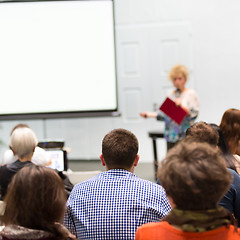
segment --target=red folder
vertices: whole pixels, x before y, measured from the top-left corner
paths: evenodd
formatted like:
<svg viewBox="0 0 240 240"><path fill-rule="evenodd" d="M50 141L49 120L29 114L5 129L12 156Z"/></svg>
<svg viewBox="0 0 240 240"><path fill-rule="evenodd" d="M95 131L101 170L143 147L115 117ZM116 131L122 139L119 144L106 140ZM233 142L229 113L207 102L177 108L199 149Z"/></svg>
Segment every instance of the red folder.
<svg viewBox="0 0 240 240"><path fill-rule="evenodd" d="M189 114L181 107L176 105L174 101L167 97L166 99L160 107L159 109L164 112L164 113L178 124L182 124L181 123L186 115Z"/></svg>

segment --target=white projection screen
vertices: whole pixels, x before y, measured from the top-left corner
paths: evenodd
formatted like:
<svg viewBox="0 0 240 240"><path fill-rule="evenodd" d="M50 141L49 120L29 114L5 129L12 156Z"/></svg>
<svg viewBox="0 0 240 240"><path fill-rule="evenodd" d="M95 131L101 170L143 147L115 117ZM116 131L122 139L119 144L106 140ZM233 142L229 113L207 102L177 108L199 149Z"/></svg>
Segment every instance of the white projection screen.
<svg viewBox="0 0 240 240"><path fill-rule="evenodd" d="M96 115L113 115L117 113L117 89L115 53L114 19L113 0L78 0L76 1L0 1L0 78L1 86L0 103L0 119L37 118L48 118Z"/></svg>

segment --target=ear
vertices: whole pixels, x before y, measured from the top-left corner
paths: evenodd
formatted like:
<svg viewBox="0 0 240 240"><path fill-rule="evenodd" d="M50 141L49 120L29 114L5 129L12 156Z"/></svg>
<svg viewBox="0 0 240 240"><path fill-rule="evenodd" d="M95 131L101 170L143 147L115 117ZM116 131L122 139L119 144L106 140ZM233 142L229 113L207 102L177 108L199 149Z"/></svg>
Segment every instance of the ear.
<svg viewBox="0 0 240 240"><path fill-rule="evenodd" d="M15 151L11 149L13 153L13 155L16 155L16 152Z"/></svg>
<svg viewBox="0 0 240 240"><path fill-rule="evenodd" d="M176 206L176 205L173 200L172 197L168 196L167 196L169 200L169 202L172 208L175 208Z"/></svg>
<svg viewBox="0 0 240 240"><path fill-rule="evenodd" d="M135 158L133 166L136 167L138 164L139 158L140 158L138 154L137 154Z"/></svg>
<svg viewBox="0 0 240 240"><path fill-rule="evenodd" d="M102 153L100 156L100 159L103 166L106 166L106 164Z"/></svg>

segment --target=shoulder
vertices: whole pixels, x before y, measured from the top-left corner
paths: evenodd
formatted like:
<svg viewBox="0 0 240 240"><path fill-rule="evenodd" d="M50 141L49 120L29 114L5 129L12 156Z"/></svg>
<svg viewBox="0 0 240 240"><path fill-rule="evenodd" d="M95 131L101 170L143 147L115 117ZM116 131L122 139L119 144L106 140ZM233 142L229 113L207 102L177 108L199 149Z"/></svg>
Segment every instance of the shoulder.
<svg viewBox="0 0 240 240"><path fill-rule="evenodd" d="M231 174L233 178L231 185L231 188L233 188L239 192L240 194L240 178L239 174L235 171L231 169L228 168L228 170Z"/></svg>
<svg viewBox="0 0 240 240"><path fill-rule="evenodd" d="M240 239L240 229L235 227L236 226L230 225L228 226L223 226L217 229L210 231L210 234L212 231L212 235L215 235L219 237L221 236L224 237L225 235L225 238L218 238L221 239L228 239L235 240ZM217 234L218 232L218 236Z"/></svg>
<svg viewBox="0 0 240 240"><path fill-rule="evenodd" d="M47 153L45 152L47 151L39 147L36 147L32 158L32 162L36 164L37 165L47 165L49 163L49 159Z"/></svg>
<svg viewBox="0 0 240 240"><path fill-rule="evenodd" d="M2 230L1 234L4 239L40 239L55 239L53 234L52 233L41 230L31 229L16 225L9 225L5 227Z"/></svg>
<svg viewBox="0 0 240 240"><path fill-rule="evenodd" d="M235 181L240 182L240 176L239 175L235 170L228 168L228 170L231 174L233 178L233 183Z"/></svg>
<svg viewBox="0 0 240 240"><path fill-rule="evenodd" d="M165 192L165 191L162 186L156 183L154 183L150 181L136 177L136 182L140 185L145 187L149 189L152 189L154 191L161 192Z"/></svg>
<svg viewBox="0 0 240 240"><path fill-rule="evenodd" d="M4 164L10 164L17 160L17 156L14 155L12 151L12 150L9 149L4 152L3 161Z"/></svg>
<svg viewBox="0 0 240 240"><path fill-rule="evenodd" d="M4 165L0 167L0 182L4 181L6 178L6 177L9 173L8 169L6 165Z"/></svg>
<svg viewBox="0 0 240 240"><path fill-rule="evenodd" d="M170 98L175 96L174 91L174 89L171 89L167 90L167 94L166 92L167 97L171 97Z"/></svg>
<svg viewBox="0 0 240 240"><path fill-rule="evenodd" d="M202 233L190 232L185 232L179 229L177 229L173 227L168 223L164 221L157 223L148 223L141 226L137 229L136 235L136 239L139 240L162 239L174 239L180 237L182 237L179 239L228 239L235 240L240 239L240 237L239 230L234 227L233 225L227 226L223 226L219 228L210 231L200 232Z"/></svg>
<svg viewBox="0 0 240 240"><path fill-rule="evenodd" d="M167 222L163 221L161 222L152 222L144 224L139 227L138 226L138 230L150 230L156 228L158 228L167 224Z"/></svg>
<svg viewBox="0 0 240 240"><path fill-rule="evenodd" d="M195 90L188 88L184 91L184 93L185 95L197 97L197 94Z"/></svg>
<svg viewBox="0 0 240 240"><path fill-rule="evenodd" d="M139 179L138 183L136 183L137 188L136 186L137 191L136 195L138 195L142 200L142 198L146 199L144 201L154 205L157 206L158 209L165 209L166 213L171 209L168 198L167 199L166 193L164 189L161 185L151 182L147 180Z"/></svg>
<svg viewBox="0 0 240 240"><path fill-rule="evenodd" d="M80 192L83 193L86 191L88 191L91 187L92 191L95 187L99 186L99 182L101 178L101 176L99 176L103 173L100 173L95 176L89 179L82 182L77 183L73 188L72 192L71 190L71 195L79 194Z"/></svg>
<svg viewBox="0 0 240 240"><path fill-rule="evenodd" d="M159 185L150 181L142 179L131 173L127 174L123 174L118 176L117 174L113 175L107 172L103 172L85 181L77 184L76 184L73 189L71 193L72 196L78 195L82 195L81 198L85 195L90 196L88 195L94 194L98 194L101 189L108 189L113 187L119 191L122 189L128 189L129 194L134 193L134 195L141 195L147 193L147 195L153 197L153 199L159 199L160 202L162 199L161 197L166 195L164 189Z"/></svg>
<svg viewBox="0 0 240 240"><path fill-rule="evenodd" d="M144 240L157 239L161 239L161 236L164 240L166 237L170 237L166 239L173 239L169 236L169 234L172 229L172 228L167 222L163 221L161 222L153 222L144 224L139 227L138 228L136 234L136 239L139 240ZM165 233L167 234L164 234Z"/></svg>
<svg viewBox="0 0 240 240"><path fill-rule="evenodd" d="M1 175L2 174L8 172L9 170L7 166L8 165L2 165L0 168Z"/></svg>

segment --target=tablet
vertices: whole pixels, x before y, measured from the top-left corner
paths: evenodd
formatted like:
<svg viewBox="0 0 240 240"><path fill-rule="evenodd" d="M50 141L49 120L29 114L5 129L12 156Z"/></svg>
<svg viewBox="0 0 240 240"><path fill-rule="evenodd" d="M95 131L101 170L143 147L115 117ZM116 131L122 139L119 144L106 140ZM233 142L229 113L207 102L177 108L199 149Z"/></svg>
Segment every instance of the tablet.
<svg viewBox="0 0 240 240"><path fill-rule="evenodd" d="M47 166L53 169L57 169L55 170L62 171L67 170L66 167L66 156L64 151L60 149L53 149L49 150L46 150L46 153L51 162L49 166Z"/></svg>

